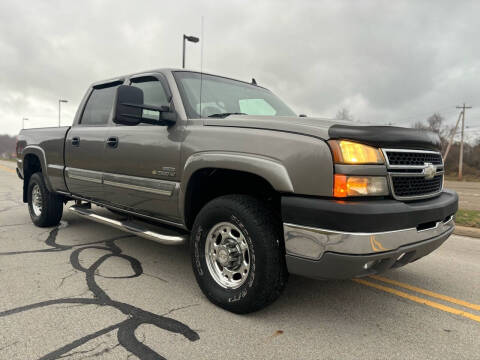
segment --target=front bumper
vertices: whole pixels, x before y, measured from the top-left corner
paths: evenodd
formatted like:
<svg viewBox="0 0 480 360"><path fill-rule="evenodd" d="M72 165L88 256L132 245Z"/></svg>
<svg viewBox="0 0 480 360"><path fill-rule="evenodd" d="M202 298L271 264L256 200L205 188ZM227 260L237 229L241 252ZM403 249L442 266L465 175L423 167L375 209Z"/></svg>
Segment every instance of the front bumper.
<svg viewBox="0 0 480 360"><path fill-rule="evenodd" d="M446 241L453 231L453 227L449 231L433 238L417 243L403 246L395 250L373 254L360 255L344 254L330 252L326 252L320 260L311 260L286 254L286 260L287 266L290 273L312 278L323 279L347 279L366 276L383 272L389 269L402 266L419 259L437 249L442 243Z"/></svg>
<svg viewBox="0 0 480 360"><path fill-rule="evenodd" d="M436 198L409 203L390 200L360 201L355 202L305 198L283 198L282 203L286 259L289 272L310 277L342 279L382 272L390 268L404 265L426 255L442 244L454 230L453 216L458 207L458 195L454 192L446 191Z"/></svg>

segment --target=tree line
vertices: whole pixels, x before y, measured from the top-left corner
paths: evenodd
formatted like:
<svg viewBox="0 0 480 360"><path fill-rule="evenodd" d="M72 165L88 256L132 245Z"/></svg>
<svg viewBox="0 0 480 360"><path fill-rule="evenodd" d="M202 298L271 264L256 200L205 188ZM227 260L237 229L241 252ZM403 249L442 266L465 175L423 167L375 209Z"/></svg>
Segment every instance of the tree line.
<svg viewBox="0 0 480 360"><path fill-rule="evenodd" d="M463 167L463 178L473 180L480 180L480 136L473 143L469 142L464 142ZM414 128L431 130L440 136L442 147L442 154L445 154L449 140L455 131L455 127L447 125L444 118L440 113L434 113L424 121L419 121L414 124ZM453 141L453 142L446 159L444 159L445 167L445 171L448 176L452 177L458 175L460 147L460 142L458 139Z"/></svg>

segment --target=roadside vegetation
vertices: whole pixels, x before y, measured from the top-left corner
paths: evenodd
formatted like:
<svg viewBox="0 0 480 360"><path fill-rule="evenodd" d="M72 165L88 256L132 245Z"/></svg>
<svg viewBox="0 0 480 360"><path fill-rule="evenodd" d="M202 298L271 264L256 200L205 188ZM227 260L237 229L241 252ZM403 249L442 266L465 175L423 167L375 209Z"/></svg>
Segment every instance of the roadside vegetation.
<svg viewBox="0 0 480 360"><path fill-rule="evenodd" d="M455 221L457 225L471 227L480 228L480 211L476 210L458 210L458 211L455 217Z"/></svg>
<svg viewBox="0 0 480 360"><path fill-rule="evenodd" d="M471 132L467 128L466 135L466 141L464 144L463 181L480 181L480 138L476 136L476 132ZM442 145L442 154L445 154L448 143L451 136L455 130L454 127L446 124L445 119L440 113L435 113L423 121L415 123L414 127L420 129L427 129L437 133L440 136ZM457 130L454 140L445 162L446 180L458 180L458 167L460 148L460 143L457 138L460 130Z"/></svg>

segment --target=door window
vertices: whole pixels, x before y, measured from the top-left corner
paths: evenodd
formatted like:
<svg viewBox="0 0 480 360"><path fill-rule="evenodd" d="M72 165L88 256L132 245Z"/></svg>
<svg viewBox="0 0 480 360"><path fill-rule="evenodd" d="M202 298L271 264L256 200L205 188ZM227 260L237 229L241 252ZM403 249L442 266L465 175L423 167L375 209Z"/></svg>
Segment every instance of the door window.
<svg viewBox="0 0 480 360"><path fill-rule="evenodd" d="M169 106L169 97L166 92L161 82L157 79L151 76L137 79L133 79L131 85L136 87L142 89L144 94L144 104L159 106ZM158 111L146 110L144 108L143 112L142 117L148 119L159 120L160 115Z"/></svg>
<svg viewBox="0 0 480 360"><path fill-rule="evenodd" d="M80 124L85 125L97 126L100 125L106 125L110 117L112 111L115 93L118 84L108 87L98 88L94 88L88 100L86 105L81 119Z"/></svg>

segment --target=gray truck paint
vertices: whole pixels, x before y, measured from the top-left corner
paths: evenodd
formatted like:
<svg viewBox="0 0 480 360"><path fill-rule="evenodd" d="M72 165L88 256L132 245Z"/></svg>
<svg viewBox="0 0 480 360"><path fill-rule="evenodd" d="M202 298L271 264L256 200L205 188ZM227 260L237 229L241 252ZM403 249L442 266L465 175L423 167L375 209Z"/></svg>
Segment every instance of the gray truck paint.
<svg viewBox="0 0 480 360"><path fill-rule="evenodd" d="M227 119L187 119L176 83L170 69L134 74L95 83L87 91L80 105L71 128L55 128L24 130L19 137L20 146L28 145L19 159L33 152L40 158L50 189L103 204L110 204L179 225L184 225L185 194L191 175L203 168L233 169L257 175L268 181L275 190L284 193L292 193L316 196L331 196L333 168L330 150L324 141L328 136L328 127L335 122L321 119L258 117L241 117L231 116ZM134 127L120 126L113 123L112 118L105 126L85 126L79 123L87 100L94 86L119 81L129 85L131 77L144 76L163 76L167 79L178 118L176 124L169 127L143 124ZM115 150L105 146L105 140L111 136L118 136L119 144ZM80 146L72 146L73 137L80 137Z"/></svg>
<svg viewBox="0 0 480 360"><path fill-rule="evenodd" d="M197 173L202 174L221 169L256 175L264 180L280 195L287 265L290 272L315 277L342 278L373 273L382 270L368 267L374 263L385 268L400 262L407 263L427 254L446 240L454 227L451 211L447 220L437 219L434 227L421 231L415 226L393 231L373 232L347 232L286 222L283 204L286 200L324 202L341 204L345 202L331 200L334 174L389 176L387 165L334 165L328 142L333 128L335 133L368 134L371 142L383 140L383 134L394 145L408 142L413 130L381 127L372 129L352 127L351 123L315 118L231 115L226 118L211 118L193 119L187 117L174 76L174 68L133 74L92 84L83 98L71 127L22 130L18 138L18 170L21 176L27 175L24 182L24 199L29 174L23 171L34 155L38 159L49 190L70 198L84 200L185 229L191 225L191 217L188 210L189 190ZM124 126L114 124L111 111L107 124L94 126L79 123L92 90L107 83L130 85L132 79L144 76L155 77L168 87L177 121L171 126L148 125ZM142 230L122 225L119 221L97 216L95 220L138 233ZM152 237L165 243L178 243L183 241L185 233L175 241L159 233ZM80 206L73 210L87 217L95 216L91 211ZM320 212L318 217L309 207L309 215L322 218L331 210ZM106 141L112 138L117 140L112 148ZM459 200L454 193L450 202L455 205ZM426 139L434 140L431 134L426 134ZM374 206L373 217L379 208ZM401 136L396 137L396 130Z"/></svg>
<svg viewBox="0 0 480 360"><path fill-rule="evenodd" d="M23 130L19 136L19 147L25 150L18 156L21 161L27 154L35 154L40 159L49 189L63 194L122 209L186 228L185 213L186 192L193 174L202 169L227 169L240 171L256 175L264 179L279 193L324 197L332 197L334 167L330 150L326 142L331 125L343 123L326 119L287 117L257 116L230 116L226 118L188 119L186 114L173 73L175 69L163 69L128 75L95 83L89 87L77 111L72 127ZM152 76L167 82L177 117L176 123L171 127L143 124L131 127L114 124L110 115L109 124L98 126L84 126L80 121L86 102L94 88L106 83L130 84L131 79L140 76ZM336 169L348 174L365 175L385 175L387 167L370 165L360 166L336 165ZM105 145L108 137L118 137L118 146L113 149ZM72 146L72 138L80 138L80 146ZM20 161L18 165L21 174L23 165Z"/></svg>

